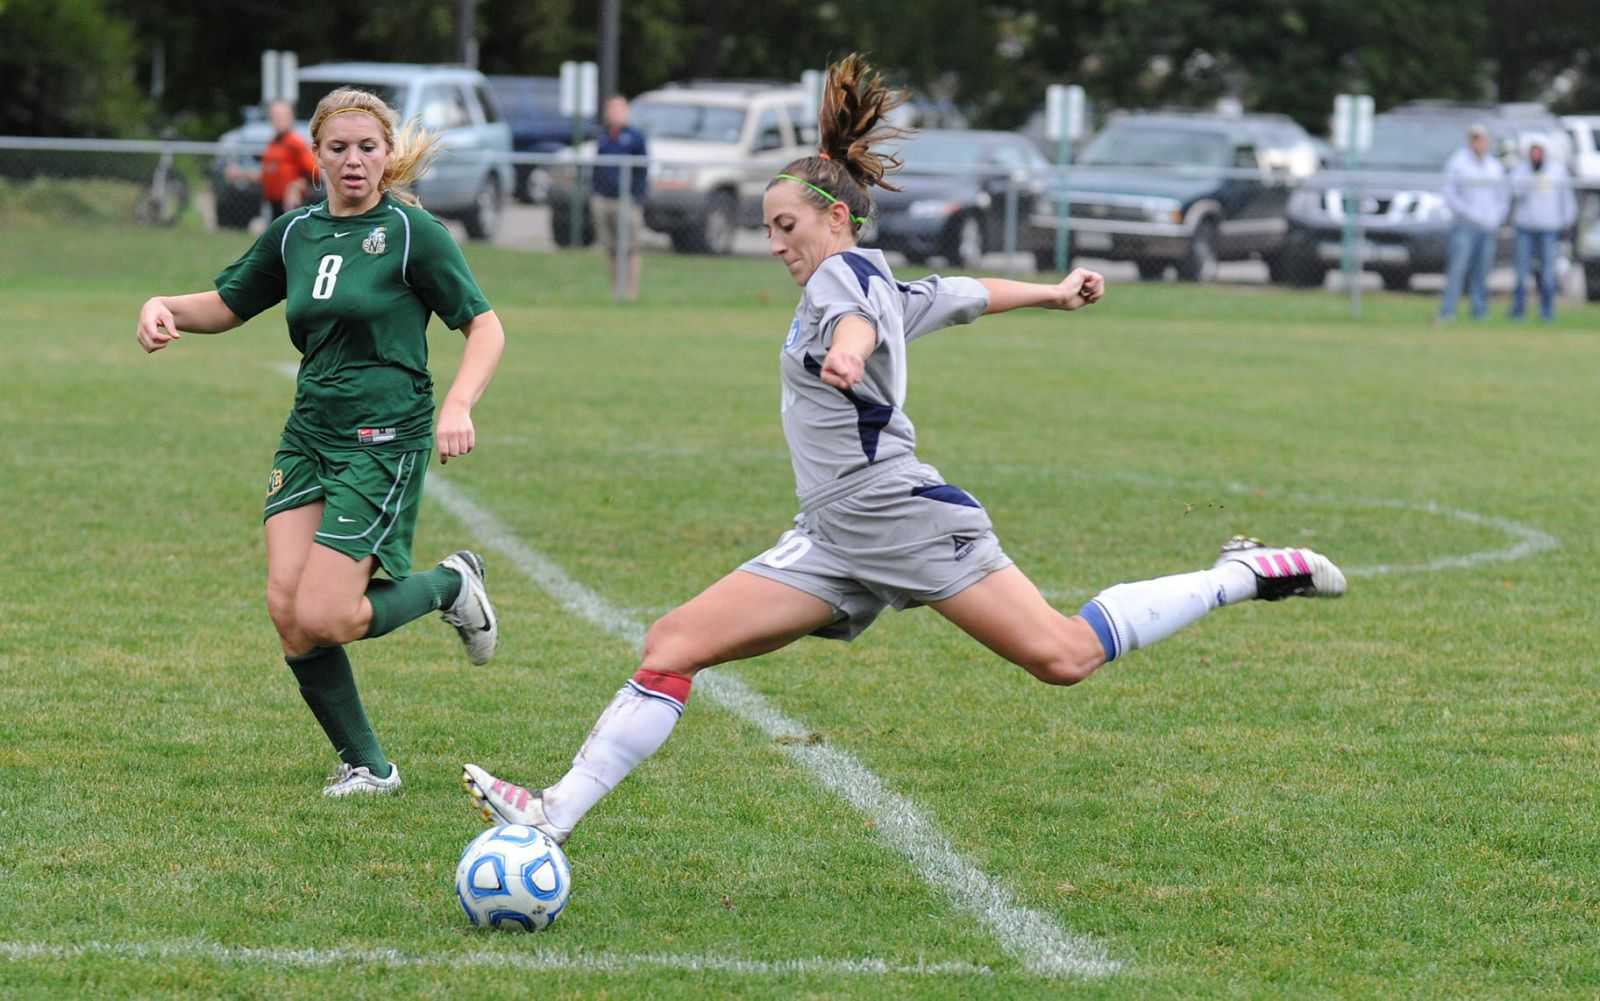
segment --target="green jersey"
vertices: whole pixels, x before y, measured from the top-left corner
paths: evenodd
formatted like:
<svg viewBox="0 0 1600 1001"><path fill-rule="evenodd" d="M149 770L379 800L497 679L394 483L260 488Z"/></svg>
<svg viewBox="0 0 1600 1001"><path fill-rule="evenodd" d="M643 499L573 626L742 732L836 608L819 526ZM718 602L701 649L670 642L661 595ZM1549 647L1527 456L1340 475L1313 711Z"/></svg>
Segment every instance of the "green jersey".
<svg viewBox="0 0 1600 1001"><path fill-rule="evenodd" d="M331 216L325 202L277 218L247 252L216 277L217 290L225 304L243 321L285 299L291 341L301 355L295 400L284 431L328 450L376 447L399 451L431 448L434 405L425 331L432 313L456 330L490 308L452 237L441 223L424 210L385 194L374 208L359 216Z"/></svg>

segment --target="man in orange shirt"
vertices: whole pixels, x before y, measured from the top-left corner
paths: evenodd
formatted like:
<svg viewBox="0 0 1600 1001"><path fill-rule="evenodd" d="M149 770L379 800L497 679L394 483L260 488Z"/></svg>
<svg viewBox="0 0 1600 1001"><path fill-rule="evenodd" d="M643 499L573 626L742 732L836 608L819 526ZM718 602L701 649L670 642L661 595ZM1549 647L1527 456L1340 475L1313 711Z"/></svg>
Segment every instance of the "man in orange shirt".
<svg viewBox="0 0 1600 1001"><path fill-rule="evenodd" d="M315 175L315 160L309 147L294 129L293 106L282 100L269 104L268 117L274 132L274 138L263 151L259 169L248 169L230 165L225 172L229 180L259 181L263 197L270 205L272 219L300 205L307 185Z"/></svg>

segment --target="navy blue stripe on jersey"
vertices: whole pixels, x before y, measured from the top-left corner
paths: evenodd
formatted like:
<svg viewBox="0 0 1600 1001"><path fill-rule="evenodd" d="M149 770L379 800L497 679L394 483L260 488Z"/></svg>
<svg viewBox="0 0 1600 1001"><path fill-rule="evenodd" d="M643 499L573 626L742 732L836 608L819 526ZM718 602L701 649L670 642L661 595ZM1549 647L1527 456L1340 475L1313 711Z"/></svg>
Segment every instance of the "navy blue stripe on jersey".
<svg viewBox="0 0 1600 1001"><path fill-rule="evenodd" d="M981 508L980 504L973 497L954 485L946 484L933 484L912 488L911 495L915 497L922 497L950 504L975 508Z"/></svg>
<svg viewBox="0 0 1600 1001"><path fill-rule="evenodd" d="M863 452L869 462L875 461L880 434L892 419L895 409L892 405L879 403L864 398L851 390L840 390L841 394L852 403L856 410L858 435ZM822 363L808 353L803 358L804 369L821 380Z"/></svg>

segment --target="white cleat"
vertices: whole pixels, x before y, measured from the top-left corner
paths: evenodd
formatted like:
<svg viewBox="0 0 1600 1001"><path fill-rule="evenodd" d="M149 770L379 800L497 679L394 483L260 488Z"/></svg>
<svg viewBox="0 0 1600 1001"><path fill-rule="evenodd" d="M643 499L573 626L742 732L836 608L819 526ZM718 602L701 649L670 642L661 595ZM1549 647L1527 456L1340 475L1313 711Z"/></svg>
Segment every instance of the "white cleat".
<svg viewBox="0 0 1600 1001"><path fill-rule="evenodd" d="M398 790L402 784L398 767L390 762L390 775L386 778L377 778L368 767L343 764L330 776L323 792L324 797L339 798L353 795L372 794L387 794Z"/></svg>
<svg viewBox="0 0 1600 1001"><path fill-rule="evenodd" d="M486 593L484 560L470 550L461 550L440 561L439 565L455 570L461 575L462 583L458 596L449 608L442 610L442 618L456 630L465 646L470 661L476 665L487 663L495 653L498 640L497 617Z"/></svg>
<svg viewBox="0 0 1600 1001"><path fill-rule="evenodd" d="M516 824L536 828L558 843L563 845L572 832L570 828L562 829L550 822L543 811L542 791L532 791L496 778L477 765L468 763L463 767L462 784L485 822L492 825Z"/></svg>
<svg viewBox="0 0 1600 1001"><path fill-rule="evenodd" d="M1275 601L1290 597L1339 597L1345 593L1347 585L1343 572L1330 560L1310 549L1268 547L1256 539L1236 535L1222 545L1216 567L1228 562L1238 562L1249 568L1255 575L1258 588L1257 599Z"/></svg>

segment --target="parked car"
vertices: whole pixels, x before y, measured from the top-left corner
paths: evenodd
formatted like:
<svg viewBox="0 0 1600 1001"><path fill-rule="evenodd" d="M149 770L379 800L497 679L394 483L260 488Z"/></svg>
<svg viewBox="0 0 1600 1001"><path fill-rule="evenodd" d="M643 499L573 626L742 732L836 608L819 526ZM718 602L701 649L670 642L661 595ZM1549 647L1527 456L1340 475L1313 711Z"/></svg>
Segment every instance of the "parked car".
<svg viewBox="0 0 1600 1001"><path fill-rule="evenodd" d="M487 78L496 104L511 130L512 150L517 153L554 153L569 147L576 137L580 142L595 137L594 122L576 119L559 113L560 81L555 77L493 75ZM551 182L550 167L527 163L514 163L513 195L525 204L542 204L548 200Z"/></svg>
<svg viewBox="0 0 1600 1001"><path fill-rule="evenodd" d="M1600 115L1570 115L1562 117L1561 122L1572 146L1572 159L1568 162L1573 175L1582 182L1600 185Z"/></svg>
<svg viewBox="0 0 1600 1001"><path fill-rule="evenodd" d="M1009 188L1016 183L1017 248L1034 254L1041 270L1053 266L1053 239L1042 231L1024 226L1043 190L1051 166L1034 145L1021 135L1005 132L924 129L886 148L887 152L900 157L905 165L891 180L901 191L874 191L875 216L864 242L888 250L901 251L915 265L937 255L954 267L971 267L984 252L1005 246Z"/></svg>
<svg viewBox="0 0 1600 1001"><path fill-rule="evenodd" d="M1261 257L1275 276L1279 272L1285 228L1284 207L1297 171L1315 169L1317 155L1308 135L1289 119L1273 116L1160 113L1130 113L1115 116L1074 161L1065 182L1074 255L1134 262L1142 279L1160 278L1171 265L1183 281L1211 280L1220 261ZM1051 243L1058 225L1060 181L1055 195L1039 200L1029 228L1044 233Z"/></svg>
<svg viewBox="0 0 1600 1001"><path fill-rule="evenodd" d="M1374 117L1371 147L1361 156L1354 170L1307 181L1288 202L1289 227L1280 274L1290 285L1321 287L1328 272L1342 261L1346 204L1355 204L1362 240L1359 250L1366 269L1378 272L1386 288L1403 291L1416 273L1443 273L1452 216L1443 199L1444 168L1452 154L1465 145L1468 127L1478 122L1490 131L1492 148L1509 162L1538 137L1550 143L1552 159L1566 159L1567 145L1558 120L1539 104L1487 105L1421 101L1404 104ZM1509 232L1503 235L1500 255L1508 254Z"/></svg>
<svg viewBox="0 0 1600 1001"><path fill-rule="evenodd" d="M429 211L441 217L461 220L473 239L491 239L498 228L514 177L505 158L511 149L510 127L502 120L483 74L461 67L390 63L329 63L298 69L297 128L309 142L308 121L320 99L338 87L350 85L377 93L394 109L402 121L415 119L440 138L441 152L426 176L417 183L414 191ZM260 152L273 136L265 121L250 121L218 139L230 152L215 158L211 176L218 226L242 228L261 213L260 188L253 182L232 182L225 176L228 164L258 165Z"/></svg>
<svg viewBox="0 0 1600 1001"><path fill-rule="evenodd" d="M667 234L677 252L730 254L738 227L760 227L761 197L769 180L791 160L815 152L817 143L816 116L799 86L763 81L690 81L642 94L631 103L629 124L645 133L649 147L651 187L643 210L647 228ZM570 200L565 192L552 192L552 229L558 243L569 244L571 228ZM578 160L594 155L595 145L588 142L576 150ZM580 182L569 170L556 185L561 188Z"/></svg>

